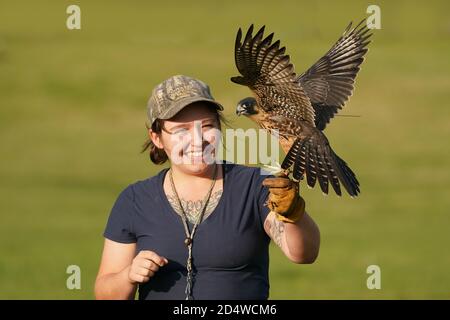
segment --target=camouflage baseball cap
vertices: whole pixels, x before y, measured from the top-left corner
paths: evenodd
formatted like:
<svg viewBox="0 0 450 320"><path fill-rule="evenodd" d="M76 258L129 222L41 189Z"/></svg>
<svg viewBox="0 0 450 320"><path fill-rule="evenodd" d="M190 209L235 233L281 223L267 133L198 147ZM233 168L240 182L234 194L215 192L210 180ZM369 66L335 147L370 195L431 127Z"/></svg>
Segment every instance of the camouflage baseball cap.
<svg viewBox="0 0 450 320"><path fill-rule="evenodd" d="M218 110L223 110L223 106L216 101L212 96L208 85L201 81L184 75L175 75L164 81L153 89L152 94L147 105L147 113L151 126L156 119L168 119L172 117L185 107L192 103L201 101L208 102L216 106Z"/></svg>

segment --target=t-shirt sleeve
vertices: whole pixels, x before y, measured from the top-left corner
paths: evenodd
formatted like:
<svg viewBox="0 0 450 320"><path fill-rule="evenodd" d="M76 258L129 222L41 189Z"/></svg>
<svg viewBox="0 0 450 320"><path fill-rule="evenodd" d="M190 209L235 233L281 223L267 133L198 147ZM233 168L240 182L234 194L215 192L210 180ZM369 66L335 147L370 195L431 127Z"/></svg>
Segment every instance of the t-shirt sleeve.
<svg viewBox="0 0 450 320"><path fill-rule="evenodd" d="M120 194L112 207L104 233L104 237L115 242L126 243L135 243L137 240L133 230L133 224L132 219L134 215L135 206L134 205L134 193L131 185L124 189Z"/></svg>
<svg viewBox="0 0 450 320"><path fill-rule="evenodd" d="M256 195L257 206L259 214L260 219L263 226L265 220L267 217L270 211L269 207L266 204L267 199L269 194L269 188L265 186L262 185L263 180L270 177L274 177L275 176L269 174L267 171L261 169L257 169L255 173L256 187L257 192Z"/></svg>

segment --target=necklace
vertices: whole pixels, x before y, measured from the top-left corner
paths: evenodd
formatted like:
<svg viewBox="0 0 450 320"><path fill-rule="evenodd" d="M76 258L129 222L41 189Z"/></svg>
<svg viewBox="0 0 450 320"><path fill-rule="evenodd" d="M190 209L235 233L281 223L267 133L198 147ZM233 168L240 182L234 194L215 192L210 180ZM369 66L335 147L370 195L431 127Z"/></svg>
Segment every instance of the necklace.
<svg viewBox="0 0 450 320"><path fill-rule="evenodd" d="M201 223L204 215L205 209L209 200L211 193L216 181L217 169L217 164L215 164L213 177L211 185L203 201L203 206L197 219L191 231L189 231L189 227L187 221L187 216L184 210L182 205L173 180L172 169L170 169L170 181L172 190L176 197L180 207L181 215L186 237L184 243L188 249L188 257L186 265L187 271L187 283L185 291L186 296L186 300L193 300L192 293L193 270L192 267L192 248L194 235L198 225Z"/></svg>

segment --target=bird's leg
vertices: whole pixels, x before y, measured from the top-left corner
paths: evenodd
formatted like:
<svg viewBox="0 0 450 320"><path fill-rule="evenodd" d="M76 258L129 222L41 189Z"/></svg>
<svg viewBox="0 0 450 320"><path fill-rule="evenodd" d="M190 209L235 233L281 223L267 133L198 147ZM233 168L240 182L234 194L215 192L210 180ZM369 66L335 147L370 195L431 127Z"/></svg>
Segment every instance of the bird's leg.
<svg viewBox="0 0 450 320"><path fill-rule="evenodd" d="M275 174L275 176L280 177L284 177L289 178L289 176L291 172L290 168L286 168L288 169L281 169L279 173Z"/></svg>

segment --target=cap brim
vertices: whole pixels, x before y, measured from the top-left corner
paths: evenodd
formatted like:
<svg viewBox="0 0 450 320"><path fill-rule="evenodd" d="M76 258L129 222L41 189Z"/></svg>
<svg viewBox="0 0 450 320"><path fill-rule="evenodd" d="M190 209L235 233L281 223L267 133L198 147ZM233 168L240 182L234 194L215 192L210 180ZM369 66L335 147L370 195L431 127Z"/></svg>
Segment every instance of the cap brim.
<svg viewBox="0 0 450 320"><path fill-rule="evenodd" d="M223 111L224 109L222 105L216 101L211 99L209 99L202 97L186 97L188 98L181 99L178 101L174 102L172 106L166 110L163 114L158 117L160 119L169 119L176 115L176 114L184 108L193 103L198 102L207 102L214 105L218 110Z"/></svg>

